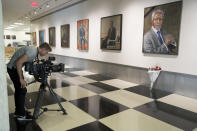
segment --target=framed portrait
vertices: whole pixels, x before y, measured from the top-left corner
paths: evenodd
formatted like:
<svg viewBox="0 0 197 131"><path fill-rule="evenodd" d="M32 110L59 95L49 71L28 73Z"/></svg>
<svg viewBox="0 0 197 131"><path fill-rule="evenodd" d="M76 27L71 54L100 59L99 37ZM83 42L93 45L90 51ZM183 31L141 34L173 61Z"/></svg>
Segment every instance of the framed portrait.
<svg viewBox="0 0 197 131"><path fill-rule="evenodd" d="M120 15L117 15L106 17L101 18L101 45L101 49L106 50L121 50L121 46L122 32L122 14L118 14Z"/></svg>
<svg viewBox="0 0 197 131"><path fill-rule="evenodd" d="M40 30L39 33L39 45L43 44L45 41L45 30Z"/></svg>
<svg viewBox="0 0 197 131"><path fill-rule="evenodd" d="M174 55L178 55L179 39L180 27L181 21L182 5L182 1L177 1L179 2L176 2L150 7L144 9L144 22L143 49L143 53L161 54Z"/></svg>
<svg viewBox="0 0 197 131"><path fill-rule="evenodd" d="M61 47L65 48L69 48L70 46L70 25L68 24L64 25L62 25L61 28Z"/></svg>
<svg viewBox="0 0 197 131"><path fill-rule="evenodd" d="M49 30L49 45L53 47L57 46L56 45L56 31L55 27L50 27Z"/></svg>
<svg viewBox="0 0 197 131"><path fill-rule="evenodd" d="M12 39L15 40L16 39L16 35L12 35Z"/></svg>
<svg viewBox="0 0 197 131"><path fill-rule="evenodd" d="M80 50L88 50L89 42L89 20L87 19L83 20L81 20L77 22L77 49Z"/></svg>
<svg viewBox="0 0 197 131"><path fill-rule="evenodd" d="M32 39L32 44L35 46L37 46L36 33L37 32L32 32L32 37L31 35Z"/></svg>
<svg viewBox="0 0 197 131"><path fill-rule="evenodd" d="M7 40L11 39L11 36L10 35L6 35L6 39L9 39Z"/></svg>

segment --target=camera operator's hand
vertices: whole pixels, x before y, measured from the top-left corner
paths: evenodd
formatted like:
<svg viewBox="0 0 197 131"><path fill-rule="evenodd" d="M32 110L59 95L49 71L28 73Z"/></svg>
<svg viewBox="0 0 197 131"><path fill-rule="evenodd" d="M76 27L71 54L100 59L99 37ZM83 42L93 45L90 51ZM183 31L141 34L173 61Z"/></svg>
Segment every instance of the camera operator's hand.
<svg viewBox="0 0 197 131"><path fill-rule="evenodd" d="M27 83L24 79L20 79L20 81L22 88L26 88L27 84Z"/></svg>

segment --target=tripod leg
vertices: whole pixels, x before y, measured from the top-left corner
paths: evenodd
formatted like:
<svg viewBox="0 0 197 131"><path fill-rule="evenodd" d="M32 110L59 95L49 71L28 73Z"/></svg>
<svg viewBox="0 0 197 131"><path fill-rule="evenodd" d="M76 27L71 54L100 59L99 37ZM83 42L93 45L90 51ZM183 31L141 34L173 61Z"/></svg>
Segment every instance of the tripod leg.
<svg viewBox="0 0 197 131"><path fill-rule="evenodd" d="M41 109L44 96L45 86L43 85L41 85L39 90L36 102L34 111L33 116L33 117L35 120L39 118L38 117L40 116L40 109Z"/></svg>
<svg viewBox="0 0 197 131"><path fill-rule="evenodd" d="M66 115L67 114L65 110L61 104L59 100L51 87L47 84L48 87L51 94L52 94L59 106L64 115Z"/></svg>

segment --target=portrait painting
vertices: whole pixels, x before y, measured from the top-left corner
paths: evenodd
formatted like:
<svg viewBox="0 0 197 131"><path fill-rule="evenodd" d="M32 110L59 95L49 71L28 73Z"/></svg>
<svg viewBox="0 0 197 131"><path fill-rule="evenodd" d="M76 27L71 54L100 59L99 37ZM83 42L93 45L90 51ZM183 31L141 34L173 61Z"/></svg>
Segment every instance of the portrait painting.
<svg viewBox="0 0 197 131"><path fill-rule="evenodd" d="M10 35L6 35L6 39L11 39L11 36Z"/></svg>
<svg viewBox="0 0 197 131"><path fill-rule="evenodd" d="M35 46L37 46L36 33L37 32L32 32L32 44Z"/></svg>
<svg viewBox="0 0 197 131"><path fill-rule="evenodd" d="M12 39L15 40L16 40L16 35L12 35Z"/></svg>
<svg viewBox="0 0 197 131"><path fill-rule="evenodd" d="M121 46L122 24L122 15L120 14L121 15L117 15L101 18L101 49L106 50L121 50Z"/></svg>
<svg viewBox="0 0 197 131"><path fill-rule="evenodd" d="M45 41L45 30L40 30L39 33L39 45L43 44Z"/></svg>
<svg viewBox="0 0 197 131"><path fill-rule="evenodd" d="M62 25L61 28L61 47L64 48L69 48L70 46L70 25L68 24L64 25Z"/></svg>
<svg viewBox="0 0 197 131"><path fill-rule="evenodd" d="M77 49L80 50L88 50L89 38L89 20L87 19L85 20L81 20L77 22Z"/></svg>
<svg viewBox="0 0 197 131"><path fill-rule="evenodd" d="M169 3L161 5L145 8L144 13L144 26L143 45L143 49L142 49L144 53L159 54L178 55L179 39L180 28L181 20L182 5L182 1L178 1L178 2Z"/></svg>
<svg viewBox="0 0 197 131"><path fill-rule="evenodd" d="M56 45L56 32L55 27L50 27L49 30L49 45L53 47L57 46Z"/></svg>

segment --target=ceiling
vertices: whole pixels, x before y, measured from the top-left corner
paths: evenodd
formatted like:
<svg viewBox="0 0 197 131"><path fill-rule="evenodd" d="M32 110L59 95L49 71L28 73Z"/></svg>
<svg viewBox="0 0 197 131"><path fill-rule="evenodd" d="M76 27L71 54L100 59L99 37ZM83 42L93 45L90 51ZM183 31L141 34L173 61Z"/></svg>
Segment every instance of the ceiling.
<svg viewBox="0 0 197 131"><path fill-rule="evenodd" d="M10 26L10 25L14 25L14 23L22 23L25 25L18 25L11 29L9 30L26 30L30 28L30 21L37 19L43 16L64 8L69 7L73 5L87 0L2 0L3 12L3 16L4 28L6 28ZM33 1L35 1L39 4L38 5L37 7L32 7L30 3Z"/></svg>

